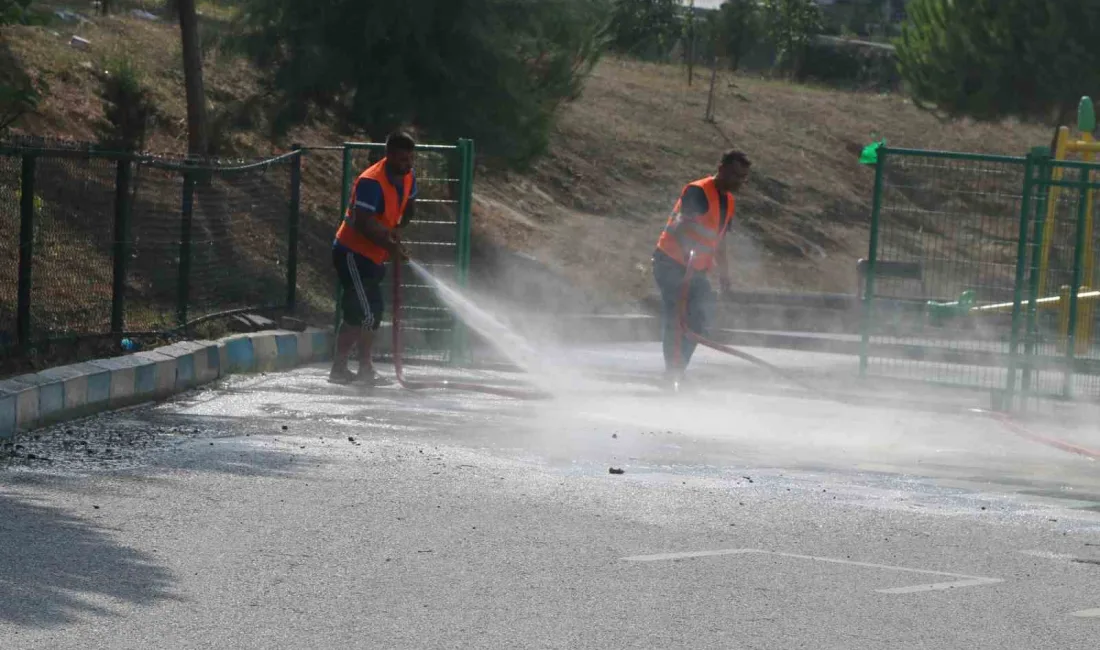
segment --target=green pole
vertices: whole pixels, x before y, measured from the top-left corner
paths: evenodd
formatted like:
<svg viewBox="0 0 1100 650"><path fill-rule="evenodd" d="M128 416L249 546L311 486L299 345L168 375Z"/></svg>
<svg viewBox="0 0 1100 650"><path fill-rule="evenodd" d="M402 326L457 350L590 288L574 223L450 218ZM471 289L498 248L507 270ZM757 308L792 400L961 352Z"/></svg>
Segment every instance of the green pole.
<svg viewBox="0 0 1100 650"><path fill-rule="evenodd" d="M36 157L29 155L22 156L21 185L18 277L17 298L17 338L21 347L28 348L31 340L31 311L33 246L34 242Z"/></svg>
<svg viewBox="0 0 1100 650"><path fill-rule="evenodd" d="M1011 327L1009 370L1007 378L1005 400L1004 405L1010 408L1014 397L1018 361L1020 321L1027 249L1027 229L1033 183L1032 177L1035 159L1034 154L1029 153L1025 159L1024 174L1024 183L1022 192L1018 232Z"/></svg>
<svg viewBox="0 0 1100 650"><path fill-rule="evenodd" d="M457 156L459 163L459 181L455 236L456 240L456 281L460 287L468 286L468 274L470 255L470 236L473 172L473 141L462 137L457 143ZM468 361L468 337L462 320L455 318L452 333L452 363L458 365Z"/></svg>
<svg viewBox="0 0 1100 650"><path fill-rule="evenodd" d="M1080 291L1082 269L1084 261L1086 216L1088 205L1088 191L1087 186L1082 186L1078 191L1078 203L1077 207L1074 261L1069 302L1069 318L1065 357L1066 363L1064 377L1063 396L1068 399L1072 397L1073 363L1076 345L1077 318L1079 305L1078 295ZM1087 183L1089 170L1082 168L1079 172L1079 180L1083 183Z"/></svg>
<svg viewBox="0 0 1100 650"><path fill-rule="evenodd" d="M866 282L863 299L863 315L861 329L860 362L860 377L866 377L869 360L869 345L872 316L873 297L882 202L884 171L887 155L885 147L879 147L875 168L872 211L871 216Z"/></svg>
<svg viewBox="0 0 1100 650"><path fill-rule="evenodd" d="M117 161L114 227L112 303L111 322L112 334L119 335L125 330L125 297L126 277L130 252L130 190L132 175L132 160L128 157Z"/></svg>
<svg viewBox="0 0 1100 650"><path fill-rule="evenodd" d="M301 188L302 148L298 143L292 146L297 153L291 163L291 188L288 227L287 285L286 308L292 314L296 308L296 290L297 278Z"/></svg>
<svg viewBox="0 0 1100 650"><path fill-rule="evenodd" d="M341 189L340 210L338 224L344 219L347 212L350 200L350 189L352 170L352 148L345 142L342 157L342 172ZM334 332L338 332L341 323L342 305L342 295L338 281L334 290L335 298Z"/></svg>
<svg viewBox="0 0 1100 650"><path fill-rule="evenodd" d="M1050 197L1050 183L1053 172L1050 149L1045 147L1036 147L1032 152L1039 170L1038 175L1041 190L1037 201L1031 239L1030 266L1029 273L1027 318L1025 340L1025 357L1031 359L1035 353L1035 349L1038 338L1038 326L1037 322L1038 312L1037 303L1040 280L1040 263L1048 201ZM1021 379L1021 393L1025 398L1031 389L1033 371L1029 365L1023 373Z"/></svg>
<svg viewBox="0 0 1100 650"><path fill-rule="evenodd" d="M191 264L193 203L195 185L194 170L188 168L184 173L183 191L181 213L181 223L179 257L179 271L177 291L177 319L181 328L185 326L187 322Z"/></svg>
<svg viewBox="0 0 1100 650"><path fill-rule="evenodd" d="M462 198L459 231L461 245L460 249L462 257L459 261L460 275L459 281L461 286L465 287L468 283L471 254L472 208L474 176L474 141L466 138L464 152L464 177L462 189Z"/></svg>

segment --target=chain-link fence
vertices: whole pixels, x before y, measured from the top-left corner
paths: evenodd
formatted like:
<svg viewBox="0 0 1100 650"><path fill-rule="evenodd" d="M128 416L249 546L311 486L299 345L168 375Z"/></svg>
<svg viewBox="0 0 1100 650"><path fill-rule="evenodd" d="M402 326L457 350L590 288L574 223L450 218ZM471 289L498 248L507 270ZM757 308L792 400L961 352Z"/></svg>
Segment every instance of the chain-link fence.
<svg viewBox="0 0 1100 650"><path fill-rule="evenodd" d="M0 350L6 353L35 346L38 342L176 332L213 317L246 311L285 312L327 317L335 311L335 272L331 265L331 245L345 208L351 179L385 148L374 143L305 147L265 160L192 163L182 158L102 151L92 144L37 141L0 142ZM441 278L464 283L469 263L469 227L473 169L472 142L462 140L457 146L420 145L415 160L419 190L417 217L404 234L415 257ZM438 302L429 288L408 272L403 313L411 359L452 360L463 338L450 313Z"/></svg>
<svg viewBox="0 0 1100 650"><path fill-rule="evenodd" d="M247 163L192 163L182 159L102 151L88 145L0 143L0 292L0 335L7 348L33 346L37 341L178 330L214 314L257 309L294 309L295 303L300 152Z"/></svg>
<svg viewBox="0 0 1100 650"><path fill-rule="evenodd" d="M864 315L861 369L867 375L918 380L989 390L1007 397L1100 398L1100 345L1096 342L1095 275L1096 234L1091 226L1097 165L1052 160L1040 150L1027 157L1014 157L881 148L877 165L870 249L863 277Z"/></svg>

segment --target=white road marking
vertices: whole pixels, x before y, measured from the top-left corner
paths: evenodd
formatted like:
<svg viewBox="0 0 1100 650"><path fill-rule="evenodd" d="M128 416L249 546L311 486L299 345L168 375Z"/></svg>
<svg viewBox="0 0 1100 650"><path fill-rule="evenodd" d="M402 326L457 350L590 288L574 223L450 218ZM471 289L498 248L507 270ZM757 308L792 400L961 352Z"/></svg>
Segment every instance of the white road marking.
<svg viewBox="0 0 1100 650"><path fill-rule="evenodd" d="M718 550L691 552L669 553L624 557L622 561L649 562L730 555L757 554L764 554L790 558L884 570L919 574L945 576L957 579L951 581L875 590L877 593L900 594L949 589L1000 583L1002 579L967 575L947 572L871 563L842 559L769 551L758 549L724 549Z"/></svg>
<svg viewBox="0 0 1100 650"><path fill-rule="evenodd" d="M1100 618L1100 608L1096 608L1094 609L1090 609L1073 612L1072 616L1076 617L1085 618Z"/></svg>
<svg viewBox="0 0 1100 650"><path fill-rule="evenodd" d="M1023 551L1019 551L1019 553L1033 557L1053 560L1077 562L1084 562L1088 560L1069 554L1062 554L1036 550L1025 550Z"/></svg>

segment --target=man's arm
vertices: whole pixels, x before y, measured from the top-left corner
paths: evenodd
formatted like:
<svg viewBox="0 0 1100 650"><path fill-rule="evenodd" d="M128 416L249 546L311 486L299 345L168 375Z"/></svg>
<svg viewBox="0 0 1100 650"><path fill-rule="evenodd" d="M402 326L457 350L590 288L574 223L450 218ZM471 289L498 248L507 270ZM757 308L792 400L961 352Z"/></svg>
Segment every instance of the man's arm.
<svg viewBox="0 0 1100 650"><path fill-rule="evenodd" d="M705 192L700 188L696 186L689 186L681 198L680 221L694 221L707 213L709 208L707 198Z"/></svg>
<svg viewBox="0 0 1100 650"><path fill-rule="evenodd" d="M376 217L384 208L381 186L375 181L365 179L358 184L350 224L355 230L374 243L392 253L397 252L400 245L396 236L383 226Z"/></svg>

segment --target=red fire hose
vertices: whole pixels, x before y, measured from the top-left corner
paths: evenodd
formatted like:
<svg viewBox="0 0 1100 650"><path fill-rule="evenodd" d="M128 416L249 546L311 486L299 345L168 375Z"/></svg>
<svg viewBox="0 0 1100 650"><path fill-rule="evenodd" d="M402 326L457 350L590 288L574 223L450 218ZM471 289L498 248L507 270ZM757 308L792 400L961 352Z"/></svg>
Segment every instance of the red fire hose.
<svg viewBox="0 0 1100 650"><path fill-rule="evenodd" d="M691 330L686 323L690 283L695 271L692 265L694 250L689 255L689 259L678 299L677 310L677 336L674 347L674 357L677 367L682 366L682 342L685 336L697 344L737 357L764 368L774 373L778 376L810 392L824 395L839 402L850 404L855 403L840 395L818 387L813 387L797 379L788 373L752 355L710 340ZM1006 429L1023 438L1067 452L1083 456L1092 460L1100 460L1100 451L1083 447L1055 438L1034 432L1005 414L991 411L979 410L981 414L991 417Z"/></svg>
<svg viewBox="0 0 1100 650"><path fill-rule="evenodd" d="M402 261L394 260L393 267L393 288L392 351L395 374L398 382L403 388L411 390L444 389L482 393L524 400L548 399L552 396L547 393L446 380L422 381L410 381L405 378L403 363L403 345L401 335L401 273Z"/></svg>

